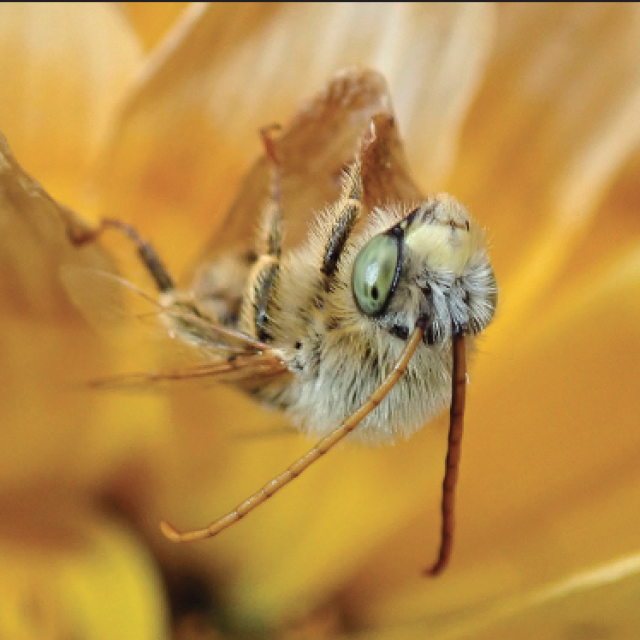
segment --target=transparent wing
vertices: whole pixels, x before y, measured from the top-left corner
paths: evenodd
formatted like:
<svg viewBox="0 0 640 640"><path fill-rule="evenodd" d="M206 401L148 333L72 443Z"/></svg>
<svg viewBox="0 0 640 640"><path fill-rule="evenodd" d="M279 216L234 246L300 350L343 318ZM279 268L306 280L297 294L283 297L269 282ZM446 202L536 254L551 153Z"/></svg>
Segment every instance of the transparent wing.
<svg viewBox="0 0 640 640"><path fill-rule="evenodd" d="M198 382L202 384L219 383L240 383L244 386L257 387L288 371L287 367L277 355L267 352L228 358L208 363L191 365L182 369L178 369L125 374L111 376L91 381L90 385L95 388L114 389L121 389L125 388L134 390L157 389L169 384L177 382Z"/></svg>
<svg viewBox="0 0 640 640"><path fill-rule="evenodd" d="M114 274L73 265L61 268L61 279L73 303L78 307L92 327L112 346L124 351L149 352L160 361L159 365L143 372L118 374L90 381L92 387L108 389L160 389L175 382L188 382L205 386L214 382L229 382L251 387L256 386L287 372L287 368L280 357L266 345L235 329L217 324L199 315L195 309L185 305L175 304L164 305L132 283Z"/></svg>

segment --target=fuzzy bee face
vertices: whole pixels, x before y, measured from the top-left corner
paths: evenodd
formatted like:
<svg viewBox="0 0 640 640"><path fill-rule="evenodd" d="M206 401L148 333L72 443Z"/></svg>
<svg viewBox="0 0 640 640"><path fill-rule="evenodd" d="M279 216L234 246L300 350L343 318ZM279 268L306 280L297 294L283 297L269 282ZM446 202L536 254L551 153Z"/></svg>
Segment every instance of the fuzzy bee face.
<svg viewBox="0 0 640 640"><path fill-rule="evenodd" d="M425 340L428 344L443 343L456 333L477 334L488 325L493 316L497 301L497 291L494 273L486 253L484 234L462 205L448 194L440 194L427 200L399 219L397 211L379 209L367 239L358 251L353 262L351 284L354 300L359 311L395 336L406 339L420 317L426 325ZM377 231L385 223L388 228Z"/></svg>

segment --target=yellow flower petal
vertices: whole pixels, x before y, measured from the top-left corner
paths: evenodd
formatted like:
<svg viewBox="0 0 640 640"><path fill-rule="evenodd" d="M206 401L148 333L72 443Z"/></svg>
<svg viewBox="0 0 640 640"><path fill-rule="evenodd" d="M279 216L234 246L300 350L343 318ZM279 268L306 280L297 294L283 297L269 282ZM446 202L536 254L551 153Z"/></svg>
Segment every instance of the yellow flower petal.
<svg viewBox="0 0 640 640"><path fill-rule="evenodd" d="M564 4L527 6L516 4L500 8L496 37L496 48L484 85L471 112L460 147L460 161L449 188L481 216L491 230L494 260L499 281L506 292L502 312L504 334L515 335L519 320L531 310L589 225L611 182L640 139L640 10L636 4L584 4L579 7Z"/></svg>
<svg viewBox="0 0 640 640"><path fill-rule="evenodd" d="M59 501L55 502L55 513L42 503L42 498L52 499L49 494L40 494L40 500L21 501L20 510L28 503L33 512L28 523L15 517L15 507L4 502L5 521L0 534L0 559L3 569L0 576L0 597L3 603L0 615L0 637L21 640L78 637L94 640L123 638L158 640L168 636L167 613L163 606L159 577L148 554L134 538L120 527L95 515Z"/></svg>
<svg viewBox="0 0 640 640"><path fill-rule="evenodd" d="M545 294L545 300L540 302L541 312L554 307L565 297L575 295L576 289L582 287L591 288L591 283L584 279L585 268L596 275L601 270L606 270L609 262L619 255L633 250L640 236L640 219L637 214L637 208L640 201L640 151L636 150L622 168L602 205L597 213L591 226L567 261L559 275L557 284Z"/></svg>
<svg viewBox="0 0 640 640"><path fill-rule="evenodd" d="M144 399L120 402L90 391L85 385L92 379L107 373L111 358L123 357L121 352L107 351L71 303L60 279L62 265L114 272L114 262L98 244L77 249L68 241L67 230L82 231L88 227L73 212L57 203L17 164L4 140L0 135L0 293L1 343L4 363L0 371L0 403L2 411L0 486L9 487L40 480L49 482L55 477L60 484L91 483L113 472L114 467L150 439L144 410L139 418L135 417L145 405ZM99 416L106 416L105 408L115 405L128 412L128 422L122 419L106 427Z"/></svg>
<svg viewBox="0 0 640 640"><path fill-rule="evenodd" d="M637 605L637 596L640 585L640 555L635 553L571 574L555 582L496 601L491 601L466 613L458 613L429 621L412 621L370 632L365 636L371 640L390 638L405 640L417 640L427 636L433 640L508 640L514 638L634 638L640 623Z"/></svg>
<svg viewBox="0 0 640 640"><path fill-rule="evenodd" d="M0 76L2 80L2 99L0 103L0 126L25 166L67 203L74 205L87 202L87 181L115 105L121 100L127 84L140 59L140 45L116 7L107 3L73 5L62 3L3 3L0 7Z"/></svg>
<svg viewBox="0 0 640 640"><path fill-rule="evenodd" d="M123 2L121 6L130 22L135 29L139 38L148 51L160 42L189 4L188 2Z"/></svg>

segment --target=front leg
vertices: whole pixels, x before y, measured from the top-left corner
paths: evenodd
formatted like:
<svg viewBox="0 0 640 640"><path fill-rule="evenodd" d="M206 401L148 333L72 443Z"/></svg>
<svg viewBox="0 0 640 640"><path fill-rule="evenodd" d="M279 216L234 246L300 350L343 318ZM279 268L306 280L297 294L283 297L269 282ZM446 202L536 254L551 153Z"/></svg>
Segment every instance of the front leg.
<svg viewBox="0 0 640 640"><path fill-rule="evenodd" d="M341 196L333 213L332 228L326 246L321 271L324 276L324 291L329 291L331 283L346 243L362 211L362 200L363 192L360 168L359 163L354 163L345 174Z"/></svg>
<svg viewBox="0 0 640 640"><path fill-rule="evenodd" d="M261 130L267 160L270 164L270 187L268 200L263 211L256 247L258 257L250 272L247 287L247 299L243 313L243 322L246 330L250 331L257 339L266 343L271 342L270 312L280 273L280 262L282 246L281 226L282 222L281 163L275 133L280 130L276 124Z"/></svg>
<svg viewBox="0 0 640 640"><path fill-rule="evenodd" d="M97 241L106 229L117 229L129 237L137 247L138 255L156 284L160 293L170 293L176 289L172 278L153 247L149 242L141 238L134 227L128 223L114 219L106 218L101 220L99 226L94 229L81 233L68 230L69 239L74 245L80 247Z"/></svg>

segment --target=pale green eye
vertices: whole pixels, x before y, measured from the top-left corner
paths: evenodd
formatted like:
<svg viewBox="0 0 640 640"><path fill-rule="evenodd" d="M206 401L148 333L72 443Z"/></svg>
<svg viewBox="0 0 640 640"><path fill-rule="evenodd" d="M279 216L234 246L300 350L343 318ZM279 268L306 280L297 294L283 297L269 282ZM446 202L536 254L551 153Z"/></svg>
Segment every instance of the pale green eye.
<svg viewBox="0 0 640 640"><path fill-rule="evenodd" d="M373 237L361 250L356 259L353 272L352 283L354 295L357 303L362 312L369 316L374 316L382 312L386 305L396 283L399 259L399 244L397 238L386 234Z"/></svg>

